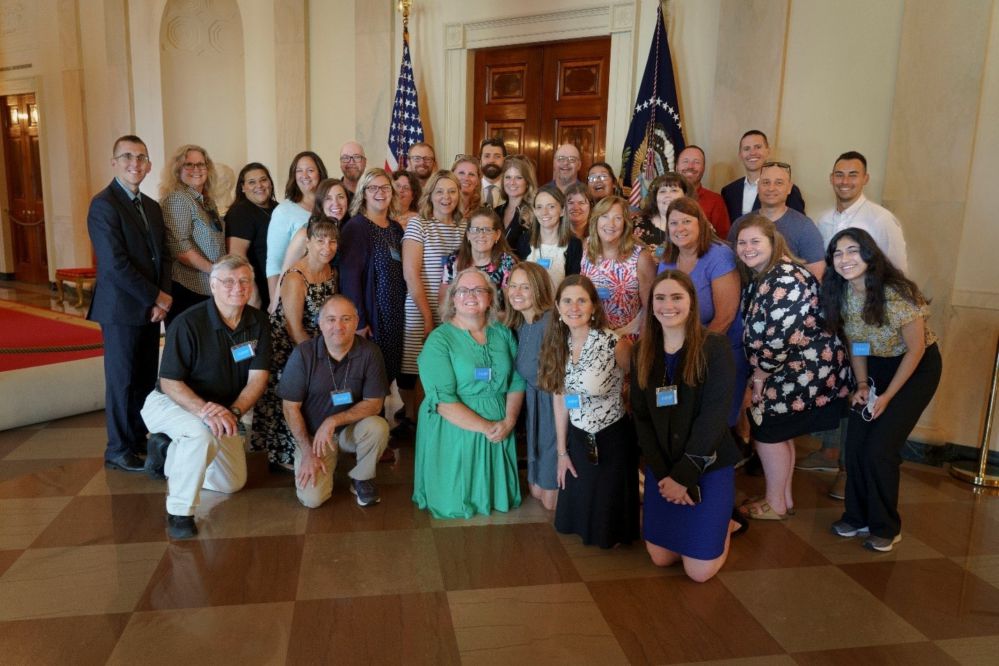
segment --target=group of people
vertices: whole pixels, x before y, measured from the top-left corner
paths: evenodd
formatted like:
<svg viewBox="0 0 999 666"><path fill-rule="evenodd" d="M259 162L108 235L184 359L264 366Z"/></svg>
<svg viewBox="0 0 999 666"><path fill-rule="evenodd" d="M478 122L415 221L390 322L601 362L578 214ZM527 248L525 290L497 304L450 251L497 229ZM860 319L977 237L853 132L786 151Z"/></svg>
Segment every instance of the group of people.
<svg viewBox="0 0 999 666"><path fill-rule="evenodd" d="M101 323L106 341L108 467L168 477L167 522L172 538L193 537L200 488L234 493L246 482L243 414L253 409L251 450L266 450L272 471L294 472L299 501L314 508L329 499L339 450L357 454L350 487L362 507L379 502L374 474L392 439L415 433L414 503L442 519L514 509L521 501L515 433L524 431L529 493L554 514L555 529L604 548L643 538L653 561L662 567L681 561L691 579L709 580L725 562L731 537L754 520L784 520L793 514L794 437L817 433L828 449L821 457L843 457L846 511L831 529L845 538L863 534L867 548L890 551L900 538L898 507L900 448L935 391L941 369L926 298L906 275L905 245L898 219L863 196L867 160L855 151L837 157L830 179L838 206L815 224L807 216L789 164L770 160L766 135L753 129L741 138L739 150L747 175L716 194L704 188L705 151L690 145L677 156L677 170L655 178L640 212L631 210L609 163L597 162L580 181L581 155L573 144L555 149L552 181L539 186L531 159L508 153L502 139L484 139L477 155L457 155L451 169L438 169L432 145L412 145L406 171L367 168L363 147L350 141L340 149L341 180L329 177L321 157L309 150L294 156L280 205L267 167L251 162L240 171L233 205L221 216L215 203L213 162L201 146L182 146L169 164L158 204L138 190L151 165L142 139L128 135L116 141L111 158L116 179L93 200L87 221L100 270L89 317ZM766 493L735 508L734 473L748 432L766 477ZM390 432L384 402L394 381L403 402ZM166 321L166 345L157 375L158 329Z"/></svg>

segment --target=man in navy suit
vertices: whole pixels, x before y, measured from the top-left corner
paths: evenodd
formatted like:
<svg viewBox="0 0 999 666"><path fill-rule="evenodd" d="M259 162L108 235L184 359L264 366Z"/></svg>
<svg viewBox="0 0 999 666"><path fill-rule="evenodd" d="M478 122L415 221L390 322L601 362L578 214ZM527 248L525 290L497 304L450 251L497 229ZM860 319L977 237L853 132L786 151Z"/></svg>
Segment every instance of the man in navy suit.
<svg viewBox="0 0 999 666"><path fill-rule="evenodd" d="M741 137L739 147L739 156L745 168L745 176L734 181L722 188L721 193L731 222L733 223L742 216L762 207L758 193L758 181L764 164L769 161L771 152L767 136L762 131L753 129L748 131ZM805 203L798 187L794 184L786 202L788 207L805 215Z"/></svg>
<svg viewBox="0 0 999 666"><path fill-rule="evenodd" d="M147 431L140 414L145 399L155 386L158 365L160 324L171 307L171 260L165 249L165 230L159 204L139 191L139 186L151 169L147 147L138 136L128 135L118 138L113 147L111 165L115 176L110 185L92 198L87 218L88 232L96 255L97 277L93 298L87 318L100 324L103 336L108 440L105 456L105 467L131 472L143 471L144 462L138 455L145 451Z"/></svg>

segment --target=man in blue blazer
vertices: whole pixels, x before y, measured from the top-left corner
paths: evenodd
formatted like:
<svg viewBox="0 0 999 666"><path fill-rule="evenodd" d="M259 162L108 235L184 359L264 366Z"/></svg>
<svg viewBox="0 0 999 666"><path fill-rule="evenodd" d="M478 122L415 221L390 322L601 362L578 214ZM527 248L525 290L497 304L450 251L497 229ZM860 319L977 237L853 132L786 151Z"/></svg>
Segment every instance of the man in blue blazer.
<svg viewBox="0 0 999 666"><path fill-rule="evenodd" d="M108 443L105 453L105 467L131 472L142 471L144 463L138 454L145 452L147 431L140 413L146 397L154 388L158 369L160 325L171 305L171 259L166 251L164 225L159 204L139 191L139 186L151 169L147 147L138 136L128 135L118 138L113 147L111 164L115 179L91 200L87 220L88 232L96 255L97 275L93 298L87 318L100 324L103 335Z"/></svg>

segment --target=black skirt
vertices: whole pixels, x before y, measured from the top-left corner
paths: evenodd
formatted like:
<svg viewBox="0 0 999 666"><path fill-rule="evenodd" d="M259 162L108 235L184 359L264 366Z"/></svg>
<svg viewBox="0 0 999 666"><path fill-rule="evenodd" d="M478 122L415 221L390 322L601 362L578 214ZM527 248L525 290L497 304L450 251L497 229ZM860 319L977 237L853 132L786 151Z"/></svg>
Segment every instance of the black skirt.
<svg viewBox="0 0 999 666"><path fill-rule="evenodd" d="M562 534L578 534L585 545L596 545L608 549L619 543L629 543L639 538L638 450L636 437L630 417L625 416L596 434L598 464L590 462L587 433L569 424L568 453L579 478L567 471L564 489L559 492L555 521L555 529Z"/></svg>

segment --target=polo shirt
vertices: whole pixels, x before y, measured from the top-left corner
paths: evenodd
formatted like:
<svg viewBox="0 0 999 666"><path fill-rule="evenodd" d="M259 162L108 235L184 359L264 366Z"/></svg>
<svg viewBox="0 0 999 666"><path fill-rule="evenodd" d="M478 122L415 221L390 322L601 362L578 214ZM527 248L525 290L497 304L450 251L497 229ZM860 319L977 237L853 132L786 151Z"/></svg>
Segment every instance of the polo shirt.
<svg viewBox="0 0 999 666"><path fill-rule="evenodd" d="M255 308L245 305L240 321L235 330L230 330L223 321L213 299L209 299L187 309L176 318L168 329L159 374L159 378L182 381L196 394L204 400L227 406L235 401L247 383L250 370L269 370L271 363L271 330L267 316ZM254 344L255 356L238 362L233 359L232 346L247 342Z"/></svg>
<svg viewBox="0 0 999 666"><path fill-rule="evenodd" d="M278 396L284 400L300 403L307 430L313 435L327 417L346 411L362 399L384 398L388 393L388 385L382 353L376 344L355 334L352 346L342 360L338 361L329 354L323 336L318 336L302 343L294 349L286 365L277 389ZM331 392L340 392L350 390L353 403L333 406Z"/></svg>
<svg viewBox="0 0 999 666"><path fill-rule="evenodd" d="M788 207L784 215L774 222L777 229L783 236L791 252L807 264L825 260L825 249L822 237L813 221L802 213ZM736 220L729 232L728 241L734 248L741 224L748 214Z"/></svg>

